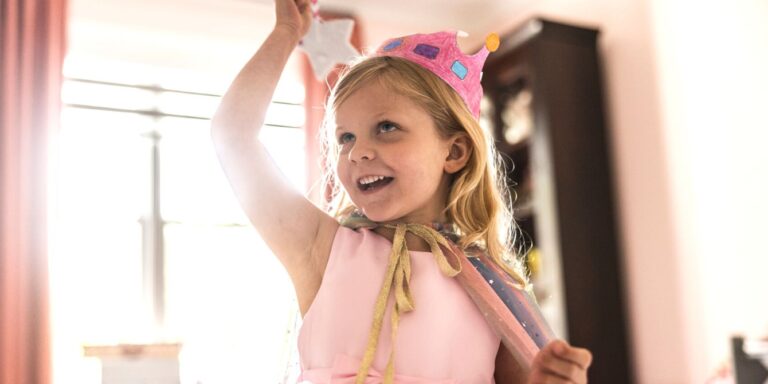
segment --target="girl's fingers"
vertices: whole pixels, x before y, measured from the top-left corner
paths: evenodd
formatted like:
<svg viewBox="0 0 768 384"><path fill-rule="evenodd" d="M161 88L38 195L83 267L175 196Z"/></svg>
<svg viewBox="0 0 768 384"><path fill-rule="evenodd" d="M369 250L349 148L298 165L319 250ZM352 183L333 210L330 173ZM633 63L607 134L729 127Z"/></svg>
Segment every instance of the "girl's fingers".
<svg viewBox="0 0 768 384"><path fill-rule="evenodd" d="M587 382L587 369L591 362L591 354L585 349L571 347L565 341L557 340L548 345L538 353L533 362L531 377L529 383L557 383L582 384Z"/></svg>
<svg viewBox="0 0 768 384"><path fill-rule="evenodd" d="M299 37L303 37L307 32L312 19L312 15L311 0L275 0L276 6L276 21L277 25L287 27L296 32Z"/></svg>
<svg viewBox="0 0 768 384"><path fill-rule="evenodd" d="M551 343L552 349L557 356L574 363L585 370L591 365L592 359L592 355L587 349L570 346L568 343L562 340L556 340Z"/></svg>
<svg viewBox="0 0 768 384"><path fill-rule="evenodd" d="M298 7L302 20L302 28L301 35L304 36L308 31L310 27L311 21L312 23L313 13L312 6L310 0L306 0L297 2Z"/></svg>
<svg viewBox="0 0 768 384"><path fill-rule="evenodd" d="M308 0L290 0L292 1L289 1L294 3L296 8L300 14L304 13L306 11L310 8L310 1Z"/></svg>
<svg viewBox="0 0 768 384"><path fill-rule="evenodd" d="M554 354L551 348L547 349L543 349L535 358L532 367L533 376L537 379L536 383L543 382L547 383L552 382L573 383L577 383L581 375L579 371L583 371L579 366Z"/></svg>
<svg viewBox="0 0 768 384"><path fill-rule="evenodd" d="M530 376L528 380L527 384L574 384L574 382L552 374L546 372L540 371L533 371Z"/></svg>

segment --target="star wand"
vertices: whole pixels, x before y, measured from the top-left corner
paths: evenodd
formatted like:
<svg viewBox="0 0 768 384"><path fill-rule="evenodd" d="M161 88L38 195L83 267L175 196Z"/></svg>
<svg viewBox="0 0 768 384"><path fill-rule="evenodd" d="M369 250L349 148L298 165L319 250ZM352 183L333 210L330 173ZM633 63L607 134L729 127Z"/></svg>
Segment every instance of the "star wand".
<svg viewBox="0 0 768 384"><path fill-rule="evenodd" d="M317 0L312 0L312 11L313 15L309 31L298 45L307 55L317 80L323 81L337 63L346 64L359 55L356 49L351 45L349 40L353 29L354 23L353 19L322 20L319 14Z"/></svg>

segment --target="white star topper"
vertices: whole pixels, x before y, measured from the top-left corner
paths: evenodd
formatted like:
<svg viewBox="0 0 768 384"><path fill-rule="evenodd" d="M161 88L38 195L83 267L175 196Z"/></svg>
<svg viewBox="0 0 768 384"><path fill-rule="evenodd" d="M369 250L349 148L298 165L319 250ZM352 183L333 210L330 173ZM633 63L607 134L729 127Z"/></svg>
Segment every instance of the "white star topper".
<svg viewBox="0 0 768 384"><path fill-rule="evenodd" d="M318 80L324 80L336 63L346 64L360 54L353 48L349 41L354 23L353 19L343 19L324 21L316 16L313 19L308 32L299 45L307 54L314 72Z"/></svg>

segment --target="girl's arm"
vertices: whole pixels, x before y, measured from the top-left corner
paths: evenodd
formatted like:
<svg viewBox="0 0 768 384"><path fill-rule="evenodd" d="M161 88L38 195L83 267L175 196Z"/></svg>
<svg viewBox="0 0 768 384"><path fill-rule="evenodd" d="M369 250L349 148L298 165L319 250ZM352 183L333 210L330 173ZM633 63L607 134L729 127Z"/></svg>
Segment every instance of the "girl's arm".
<svg viewBox="0 0 768 384"><path fill-rule="evenodd" d="M269 157L265 148L256 138L263 121L281 73L293 49L308 30L311 19L309 0L276 0L276 11L277 21L275 27L263 44L237 76L225 94L212 120L211 133L215 148L225 173L244 211L263 239L287 269L294 282L302 309L306 308L312 300L322 274L332 238L337 227L336 222L315 206L291 186ZM298 146L295 151L303 151Z"/></svg>

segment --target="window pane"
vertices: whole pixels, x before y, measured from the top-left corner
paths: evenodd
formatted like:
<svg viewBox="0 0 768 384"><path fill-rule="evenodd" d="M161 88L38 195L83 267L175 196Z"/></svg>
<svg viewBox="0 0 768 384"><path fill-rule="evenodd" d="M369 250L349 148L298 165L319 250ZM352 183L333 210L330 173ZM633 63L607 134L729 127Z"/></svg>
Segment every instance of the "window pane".
<svg viewBox="0 0 768 384"><path fill-rule="evenodd" d="M268 109L265 119L266 124L288 127L293 127L298 128L303 126L305 122L305 113L304 106L296 104L278 103L272 103Z"/></svg>
<svg viewBox="0 0 768 384"><path fill-rule="evenodd" d="M306 189L306 164L305 135L304 130L300 129L274 127L264 126L260 132L259 139L264 144L277 165L292 183L297 190L303 193Z"/></svg>
<svg viewBox="0 0 768 384"><path fill-rule="evenodd" d="M166 325L184 344L181 364L183 382L281 382L290 369L289 361L296 358L296 321L298 317L295 293L284 269L247 221L222 171L210 140L209 122L175 118L165 118L160 122L163 217L172 222L165 227L166 255ZM284 174L300 190L304 183L304 160L303 131L299 129L264 127L260 137ZM216 224L241 224L222 226Z"/></svg>
<svg viewBox="0 0 768 384"><path fill-rule="evenodd" d="M55 383L99 383L100 374L99 359L83 357L82 344L102 344L180 341L183 346L181 357L182 382L282 382L286 374L295 375L298 310L292 285L281 265L258 237L240 208L223 173L210 139L210 121L169 117L158 119L132 114L69 107L63 113L63 128L57 137L51 167L51 277ZM219 97L166 93L69 80L62 94L65 103L111 108L156 110L167 113L208 117L214 112ZM166 327L159 332L151 326L143 301L142 252L142 219L151 212L152 143L158 135L162 216L169 223L164 227ZM302 105L303 87L293 79L276 92L288 102L269 109L271 123L298 128L264 127L260 136L283 173L299 191L305 191L305 161ZM149 78L153 68L146 69L130 83L165 85ZM108 81L122 81L113 70L96 74ZM87 78L78 68L69 66L69 76Z"/></svg>
<svg viewBox="0 0 768 384"><path fill-rule="evenodd" d="M158 125L161 136L161 196L163 215L165 219L173 222L186 221L217 223L249 223L238 203L221 168L211 142L208 121L176 118L163 118ZM303 191L305 183L305 170L304 135L303 130L299 129L263 127L260 138L283 173L291 181L298 191Z"/></svg>
<svg viewBox="0 0 768 384"><path fill-rule="evenodd" d="M51 296L54 338L55 370L59 382L85 382L87 377L98 377L99 366L82 358L82 343L114 343L134 339L146 330L141 326L146 323L142 317L141 226L138 219L148 210L149 186L148 142L141 135L152 121L139 115L109 113L67 108L62 113L62 128L55 139L55 152L51 158L50 258Z"/></svg>
<svg viewBox="0 0 768 384"><path fill-rule="evenodd" d="M102 107L114 108L132 110L148 110L152 108L155 103L155 93L148 90L125 87L106 84L98 84L69 80L64 82L62 89L62 101L67 104L92 105Z"/></svg>
<svg viewBox="0 0 768 384"><path fill-rule="evenodd" d="M166 271L167 325L184 344L181 360L183 382L237 382L270 383L281 382L286 372L290 355L295 348L297 306L291 281L280 264L263 243L251 227L218 227L203 225L172 225L166 226Z"/></svg>
<svg viewBox="0 0 768 384"><path fill-rule="evenodd" d="M278 83L273 96L273 100L290 103L303 105L306 96L304 83L302 78L299 74L302 66L301 60L301 55L294 54L290 58L285 70Z"/></svg>
<svg viewBox="0 0 768 384"><path fill-rule="evenodd" d="M163 92L158 97L159 110L164 113L170 114L208 118L212 117L220 101L220 97L181 93L175 92Z"/></svg>
<svg viewBox="0 0 768 384"><path fill-rule="evenodd" d="M158 125L158 129L161 135L160 148L161 197L162 213L165 220L176 222L238 223L243 224L248 223L228 183L219 163L210 138L209 121L177 118L162 118Z"/></svg>

